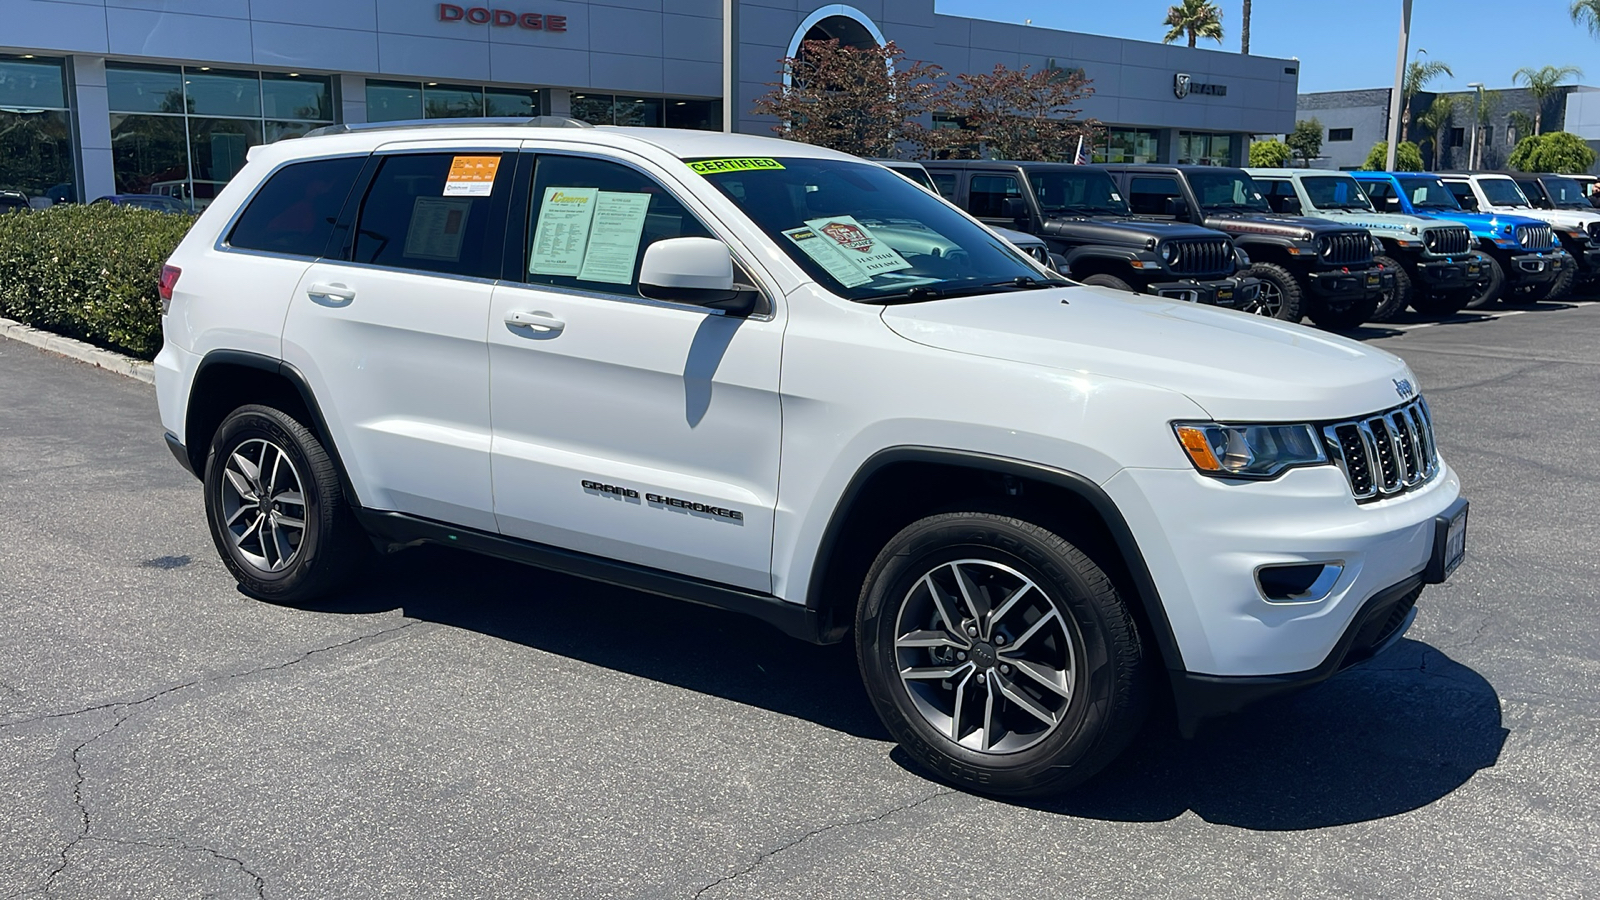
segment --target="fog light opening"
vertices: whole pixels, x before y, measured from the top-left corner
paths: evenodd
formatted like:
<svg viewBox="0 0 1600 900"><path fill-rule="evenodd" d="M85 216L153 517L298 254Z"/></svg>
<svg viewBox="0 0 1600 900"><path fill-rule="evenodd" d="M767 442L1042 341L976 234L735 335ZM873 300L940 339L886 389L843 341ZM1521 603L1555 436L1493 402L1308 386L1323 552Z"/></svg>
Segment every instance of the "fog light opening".
<svg viewBox="0 0 1600 900"><path fill-rule="evenodd" d="M1339 563L1310 563L1266 566L1257 570L1256 577L1262 596L1271 603L1308 603L1321 601L1329 595L1343 571L1343 565Z"/></svg>

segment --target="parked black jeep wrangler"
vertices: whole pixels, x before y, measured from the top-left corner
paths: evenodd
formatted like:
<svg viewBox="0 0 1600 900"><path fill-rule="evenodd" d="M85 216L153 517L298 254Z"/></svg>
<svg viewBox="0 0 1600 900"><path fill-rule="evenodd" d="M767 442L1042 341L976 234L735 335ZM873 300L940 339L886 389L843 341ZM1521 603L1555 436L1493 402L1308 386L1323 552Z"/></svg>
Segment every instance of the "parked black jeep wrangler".
<svg viewBox="0 0 1600 900"><path fill-rule="evenodd" d="M1105 167L1113 174L1135 215L1202 225L1228 233L1254 262L1247 274L1262 280L1260 313L1295 322L1305 315L1322 328L1341 330L1357 327L1373 315L1386 292L1394 289L1394 274L1373 261L1378 248L1367 230L1322 219L1275 214L1249 174L1238 168L1188 165L1133 165Z"/></svg>
<svg viewBox="0 0 1600 900"><path fill-rule="evenodd" d="M1249 264L1228 236L1215 230L1172 222L1155 222L1136 219L1109 175L1098 167L1051 163L984 161L925 161L941 194L987 224L1031 233L1047 242L1056 271L1085 284L1242 309L1255 307L1260 283L1237 273Z"/></svg>

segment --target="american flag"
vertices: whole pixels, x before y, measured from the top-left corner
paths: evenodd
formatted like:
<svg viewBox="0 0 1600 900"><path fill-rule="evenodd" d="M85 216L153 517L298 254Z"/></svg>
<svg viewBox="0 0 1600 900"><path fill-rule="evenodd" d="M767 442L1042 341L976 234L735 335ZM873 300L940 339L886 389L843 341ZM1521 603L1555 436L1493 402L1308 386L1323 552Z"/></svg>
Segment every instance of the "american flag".
<svg viewBox="0 0 1600 900"><path fill-rule="evenodd" d="M1090 152L1090 148L1086 146L1084 136L1080 135L1074 162L1077 165L1089 165L1092 161L1092 157Z"/></svg>

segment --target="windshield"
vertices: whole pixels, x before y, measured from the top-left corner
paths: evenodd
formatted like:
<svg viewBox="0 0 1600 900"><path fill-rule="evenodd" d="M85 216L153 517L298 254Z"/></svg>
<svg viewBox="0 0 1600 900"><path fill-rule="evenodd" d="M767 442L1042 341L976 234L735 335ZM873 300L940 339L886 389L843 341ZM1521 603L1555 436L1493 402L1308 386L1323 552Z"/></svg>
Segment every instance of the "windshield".
<svg viewBox="0 0 1600 900"><path fill-rule="evenodd" d="M1563 177L1545 176L1540 179L1541 184L1555 207L1590 210L1594 209L1586 198L1581 186L1575 180Z"/></svg>
<svg viewBox="0 0 1600 900"><path fill-rule="evenodd" d="M1012 246L901 176L872 164L840 160L804 158L690 160L686 162L742 209L792 260L828 289L850 300L869 302L921 300L1048 283L1048 276Z"/></svg>
<svg viewBox="0 0 1600 900"><path fill-rule="evenodd" d="M1302 184L1313 206L1319 209L1341 209L1367 211L1373 211L1373 207L1353 177L1346 176L1318 176L1302 178Z"/></svg>
<svg viewBox="0 0 1600 900"><path fill-rule="evenodd" d="M1128 205L1117 189L1110 176L1102 171L1075 167L1070 170L1028 170L1028 176L1044 215L1131 215Z"/></svg>
<svg viewBox="0 0 1600 900"><path fill-rule="evenodd" d="M1224 212L1248 212L1271 213L1270 207L1249 175L1239 171L1223 171L1215 172L1190 171L1188 178L1203 213Z"/></svg>
<svg viewBox="0 0 1600 900"><path fill-rule="evenodd" d="M1450 191L1439 178L1424 177L1403 177L1398 179L1402 189L1410 199L1412 207L1421 210L1427 209L1438 210L1460 210L1461 206Z"/></svg>
<svg viewBox="0 0 1600 900"><path fill-rule="evenodd" d="M1531 208L1531 204L1513 180L1509 178L1502 177L1498 178L1483 178L1478 180L1478 184L1490 205L1497 206L1520 207L1527 207Z"/></svg>

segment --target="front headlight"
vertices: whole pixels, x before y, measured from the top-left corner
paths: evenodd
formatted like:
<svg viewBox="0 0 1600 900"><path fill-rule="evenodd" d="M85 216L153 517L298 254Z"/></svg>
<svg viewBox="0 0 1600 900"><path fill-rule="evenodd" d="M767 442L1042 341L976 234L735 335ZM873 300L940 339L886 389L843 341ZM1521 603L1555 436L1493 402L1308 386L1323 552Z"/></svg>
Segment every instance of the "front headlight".
<svg viewBox="0 0 1600 900"><path fill-rule="evenodd" d="M1172 265L1177 262L1179 254L1179 246L1175 243L1168 242L1161 250L1161 257L1168 265Z"/></svg>
<svg viewBox="0 0 1600 900"><path fill-rule="evenodd" d="M1251 478L1270 478L1289 468L1326 463L1327 457L1313 427L1307 424L1279 425L1226 425L1215 423L1173 423L1176 437L1191 461L1200 473L1220 477Z"/></svg>

